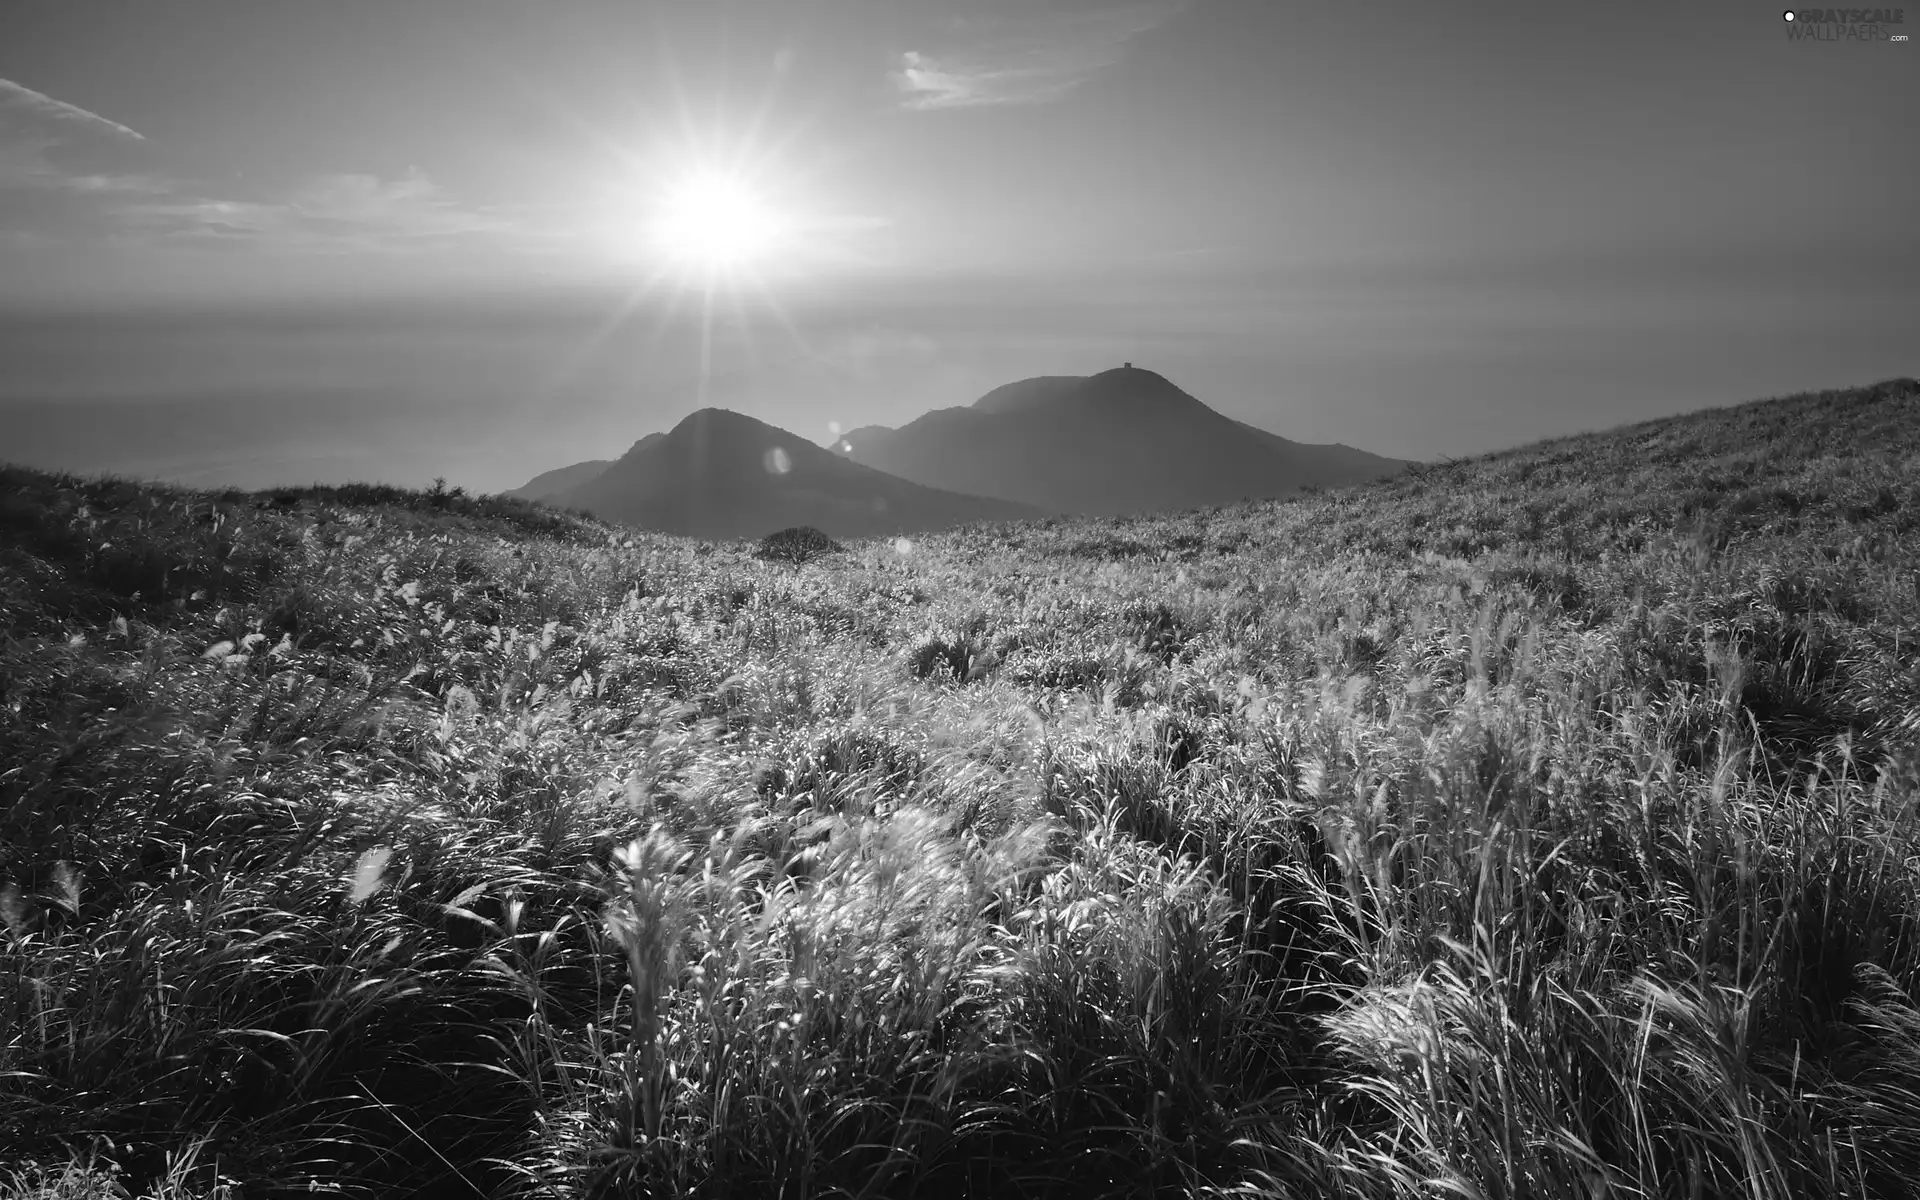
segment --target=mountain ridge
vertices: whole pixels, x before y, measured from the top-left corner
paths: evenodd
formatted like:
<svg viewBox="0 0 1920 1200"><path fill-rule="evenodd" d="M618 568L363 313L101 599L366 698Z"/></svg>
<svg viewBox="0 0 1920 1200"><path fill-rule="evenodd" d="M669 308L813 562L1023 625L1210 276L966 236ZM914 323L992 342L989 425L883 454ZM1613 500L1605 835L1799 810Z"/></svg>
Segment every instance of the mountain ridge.
<svg viewBox="0 0 1920 1200"><path fill-rule="evenodd" d="M1187 509L1285 495L1309 486L1342 486L1399 473L1407 464L1346 446L1301 444L1220 414L1157 373L1129 364L1089 376L1039 376L994 388L970 406L936 409L900 427L864 426L833 444L848 458L926 485L1014 500L1063 513L1106 515Z"/></svg>
<svg viewBox="0 0 1920 1200"><path fill-rule="evenodd" d="M1156 372L1127 363L1089 376L1041 375L997 386L967 405L933 409L899 427L869 424L844 433L827 447L829 455L898 480L942 493L1023 506L1031 514L1113 515L1187 509L1287 495L1306 487L1348 485L1397 473L1408 464L1344 445L1299 443L1219 413ZM766 452L772 429L790 458L803 438L726 409L702 409L669 432L648 434L618 460L596 460L544 473L510 494L552 503L611 506L613 510L639 512L615 493L665 495L638 478L637 461L685 489L693 480L653 452L665 444L683 453L701 453L694 440L673 437L695 416L697 428L727 429ZM894 485L836 475L816 461L807 473L837 479L836 487L888 491ZM600 486L599 481L620 465L624 484ZM765 484L767 478L732 471L736 483ZM715 512L726 505L712 495L700 503ZM935 502L939 511L953 510L957 500ZM694 521L689 510L673 520Z"/></svg>
<svg viewBox="0 0 1920 1200"><path fill-rule="evenodd" d="M703 408L687 416L666 434L645 440L595 477L554 497L554 502L611 520L668 533L713 539L760 536L793 525L812 525L832 536L853 538L929 531L978 521L1030 519L1046 515L1031 506L924 486L851 461L765 421L726 409Z"/></svg>
<svg viewBox="0 0 1920 1200"><path fill-rule="evenodd" d="M541 473L522 486L502 493L506 496L537 501L544 501L591 480L613 464L613 460L588 460Z"/></svg>

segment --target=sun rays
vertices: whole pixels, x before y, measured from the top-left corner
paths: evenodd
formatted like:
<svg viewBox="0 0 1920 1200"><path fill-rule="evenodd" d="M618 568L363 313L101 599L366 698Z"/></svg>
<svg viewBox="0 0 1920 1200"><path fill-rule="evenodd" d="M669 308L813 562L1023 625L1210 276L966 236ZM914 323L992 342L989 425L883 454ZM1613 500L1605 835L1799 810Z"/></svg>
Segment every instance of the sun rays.
<svg viewBox="0 0 1920 1200"><path fill-rule="evenodd" d="M638 336L649 354L667 338L690 335L698 347L697 406L704 406L715 369L714 355L729 346L720 329L740 334L748 366L761 360L756 338L769 335L815 357L788 308L797 292L816 289L835 275L874 264L873 235L888 223L872 215L848 212L835 196L835 168L846 156L818 124L783 114L777 123L774 86L739 119L724 107L703 115L669 74L671 113L648 130L624 135L600 123L574 119L604 153L604 163L582 204L585 219L573 241L611 292L606 313L549 376L547 390L556 392L614 340Z"/></svg>

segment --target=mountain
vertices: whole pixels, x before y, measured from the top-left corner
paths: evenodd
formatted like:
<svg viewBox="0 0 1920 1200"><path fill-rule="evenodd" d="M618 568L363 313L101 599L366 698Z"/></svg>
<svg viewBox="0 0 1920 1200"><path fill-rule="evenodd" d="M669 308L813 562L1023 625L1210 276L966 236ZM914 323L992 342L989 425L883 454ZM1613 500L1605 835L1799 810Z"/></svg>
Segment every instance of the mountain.
<svg viewBox="0 0 1920 1200"><path fill-rule="evenodd" d="M505 495L531 500L545 500L590 481L612 465L611 460L592 460L544 472L521 487L507 491Z"/></svg>
<svg viewBox="0 0 1920 1200"><path fill-rule="evenodd" d="M538 501L549 501L561 493L581 486L596 478L613 464L613 460L590 460L540 474L521 487L504 493L509 496ZM626 453L630 455L664 438L665 434L655 431L639 439Z"/></svg>
<svg viewBox="0 0 1920 1200"><path fill-rule="evenodd" d="M1045 515L1027 505L922 486L858 463L769 424L729 410L707 408L691 414L667 434L642 441L626 455L585 482L549 498L551 503L587 510L604 519L669 533L712 539L761 536L784 527L808 524L834 537L855 538L935 530L976 521L1029 519Z"/></svg>
<svg viewBox="0 0 1920 1200"><path fill-rule="evenodd" d="M1186 509L1287 494L1306 486L1340 486L1398 473L1406 464L1344 446L1299 444L1215 412L1161 375L1129 365L1088 376L1044 376L994 388L970 407L934 410L898 429L872 425L847 432L833 448L851 460L928 486L1021 502L1058 512L1103 515Z"/></svg>

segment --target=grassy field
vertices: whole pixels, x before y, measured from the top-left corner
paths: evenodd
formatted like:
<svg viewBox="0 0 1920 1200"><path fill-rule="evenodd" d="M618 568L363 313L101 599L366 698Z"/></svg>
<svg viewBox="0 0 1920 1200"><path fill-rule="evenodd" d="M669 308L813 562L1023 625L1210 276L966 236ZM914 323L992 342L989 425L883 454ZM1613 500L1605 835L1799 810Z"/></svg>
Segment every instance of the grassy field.
<svg viewBox="0 0 1920 1200"><path fill-rule="evenodd" d="M635 534L516 502L371 487L218 494L0 471L0 1196L248 1197L314 1191L375 1195L819 1196L1908 1197L1920 1169L1920 389L1904 380L1687 416L1435 467L1352 491L1163 518L985 527L804 555Z"/></svg>

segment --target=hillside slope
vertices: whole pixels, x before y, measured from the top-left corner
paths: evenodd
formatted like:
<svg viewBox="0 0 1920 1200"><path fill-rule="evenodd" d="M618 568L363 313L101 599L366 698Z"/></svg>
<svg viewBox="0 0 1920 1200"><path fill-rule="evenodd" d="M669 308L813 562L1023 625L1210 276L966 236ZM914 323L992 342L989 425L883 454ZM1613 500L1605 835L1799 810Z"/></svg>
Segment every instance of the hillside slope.
<svg viewBox="0 0 1920 1200"><path fill-rule="evenodd" d="M1126 366L1087 377L1038 377L994 389L970 407L935 410L895 430L871 425L848 433L835 446L853 460L926 485L1019 501L1057 512L1096 515L1173 511L1289 494L1304 487L1346 485L1397 473L1405 464L1346 447L1302 445L1222 416L1154 372Z"/></svg>
<svg viewBox="0 0 1920 1200"><path fill-rule="evenodd" d="M1920 383L1895 381L1665 419L1436 466L1351 489L1175 516L978 526L789 564L506 499L372 487L202 493L0 469L0 1195L454 1194L1040 1196L1291 1194L1405 1200L1442 1190L1489 1196L1901 1197L1920 1164L1920 429Z"/></svg>

